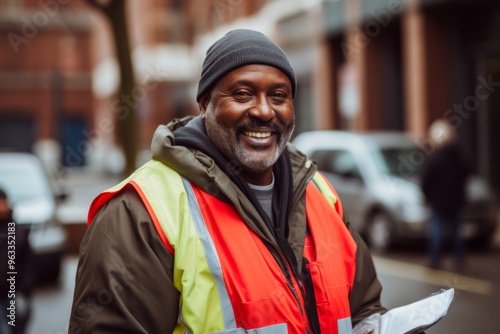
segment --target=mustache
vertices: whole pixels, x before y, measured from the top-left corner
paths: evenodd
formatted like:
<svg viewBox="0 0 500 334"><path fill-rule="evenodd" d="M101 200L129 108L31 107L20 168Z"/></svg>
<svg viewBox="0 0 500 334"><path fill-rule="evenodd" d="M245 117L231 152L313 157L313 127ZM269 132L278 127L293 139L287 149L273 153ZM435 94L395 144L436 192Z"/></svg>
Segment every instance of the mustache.
<svg viewBox="0 0 500 334"><path fill-rule="evenodd" d="M243 132L249 129L265 128L269 129L269 128L277 132L277 133L281 133L283 131L282 127L277 124L273 121L271 120L264 122L257 120L255 120L243 125L238 128L238 132Z"/></svg>

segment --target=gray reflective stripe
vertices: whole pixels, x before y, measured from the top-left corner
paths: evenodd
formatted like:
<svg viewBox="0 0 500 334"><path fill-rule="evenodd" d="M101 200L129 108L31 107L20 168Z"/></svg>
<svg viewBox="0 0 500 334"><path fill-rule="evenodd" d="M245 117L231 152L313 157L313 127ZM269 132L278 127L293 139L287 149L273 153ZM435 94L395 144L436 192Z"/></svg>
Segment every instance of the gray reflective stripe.
<svg viewBox="0 0 500 334"><path fill-rule="evenodd" d="M179 317L179 322L186 327L186 329L184 333L187 334L192 334L189 328L186 324L183 319L181 309L182 311L182 303L181 301L179 308L179 312L178 319Z"/></svg>
<svg viewBox="0 0 500 334"><path fill-rule="evenodd" d="M273 325L264 327L257 329L248 330L247 333L258 334L286 334L288 333L287 326L286 324L275 324L277 325Z"/></svg>
<svg viewBox="0 0 500 334"><path fill-rule="evenodd" d="M339 319L337 320L338 330L338 334L352 334L352 325L351 318L349 317L347 318Z"/></svg>
<svg viewBox="0 0 500 334"><path fill-rule="evenodd" d="M231 330L216 332L210 333L213 334L246 334L244 333L253 334L286 334L288 333L287 326L286 324L275 324L277 325L273 325L260 328L256 329L246 330L242 328L236 328Z"/></svg>
<svg viewBox="0 0 500 334"><path fill-rule="evenodd" d="M220 262L213 242L204 222L199 206L190 182L183 178L182 180L187 193L191 215L196 229L201 241L206 257L209 269L215 281L219 295L224 323L226 329L236 329L236 324L232 306L227 289L223 280L222 272Z"/></svg>

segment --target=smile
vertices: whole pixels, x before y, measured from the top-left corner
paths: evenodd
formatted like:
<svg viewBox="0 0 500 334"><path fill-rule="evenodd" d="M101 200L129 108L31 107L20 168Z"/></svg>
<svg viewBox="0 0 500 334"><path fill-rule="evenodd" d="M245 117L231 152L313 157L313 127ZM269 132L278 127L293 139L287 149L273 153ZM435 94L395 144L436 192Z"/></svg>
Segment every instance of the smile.
<svg viewBox="0 0 500 334"><path fill-rule="evenodd" d="M244 135L255 138L267 138L271 136L273 134L270 132L260 132L246 131L242 133L244 134Z"/></svg>

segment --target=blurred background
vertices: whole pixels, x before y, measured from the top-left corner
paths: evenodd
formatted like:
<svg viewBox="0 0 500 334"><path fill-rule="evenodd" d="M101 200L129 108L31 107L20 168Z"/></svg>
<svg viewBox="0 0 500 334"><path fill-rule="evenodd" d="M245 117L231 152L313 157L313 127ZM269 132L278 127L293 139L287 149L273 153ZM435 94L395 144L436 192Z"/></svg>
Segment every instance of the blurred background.
<svg viewBox="0 0 500 334"><path fill-rule="evenodd" d="M457 294L448 316L427 333L496 333L500 291L500 250L498 196L500 189L500 131L496 130L500 123L500 1L494 0L133 0L0 0L0 187L7 188L14 206L14 220L31 228L31 242L37 257L32 311L28 333L67 333L79 245L84 233L87 210L93 198L149 159L150 139L157 126L174 118L198 113L195 96L201 65L207 48L232 28L247 28L262 31L284 48L298 76L298 91L295 99L296 127L294 138L298 144L299 135L327 130L334 136L319 148L301 142L332 180L346 203L364 203L363 207L354 205L349 214L359 220L358 228L374 248L375 262L384 288L383 303L391 308L420 299L442 288L455 287ZM473 169L474 181L469 183L465 235L469 241L466 265L458 270L447 259L440 270L425 267L425 228L429 213L418 186L419 168L436 147L426 136L429 126L437 119L446 119L457 132L460 149ZM386 183L371 183L377 172ZM370 163L384 168L367 170ZM38 172L40 162L47 179ZM328 160L343 161L340 167ZM370 155L376 162L365 160Z"/></svg>

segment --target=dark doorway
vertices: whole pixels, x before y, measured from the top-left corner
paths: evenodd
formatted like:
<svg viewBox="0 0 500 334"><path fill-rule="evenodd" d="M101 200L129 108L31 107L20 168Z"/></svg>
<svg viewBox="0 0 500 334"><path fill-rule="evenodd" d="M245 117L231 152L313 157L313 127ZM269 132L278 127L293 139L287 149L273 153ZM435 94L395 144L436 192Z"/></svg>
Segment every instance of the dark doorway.
<svg viewBox="0 0 500 334"><path fill-rule="evenodd" d="M80 167L85 166L89 152L93 148L89 146L92 144L85 136L86 130L87 128L85 119L81 117L67 117L61 121L59 127L60 140L62 151L62 165L69 167Z"/></svg>
<svg viewBox="0 0 500 334"><path fill-rule="evenodd" d="M5 116L0 119L0 148L16 151L31 152L35 141L35 125L34 120L28 117L10 116Z"/></svg>

